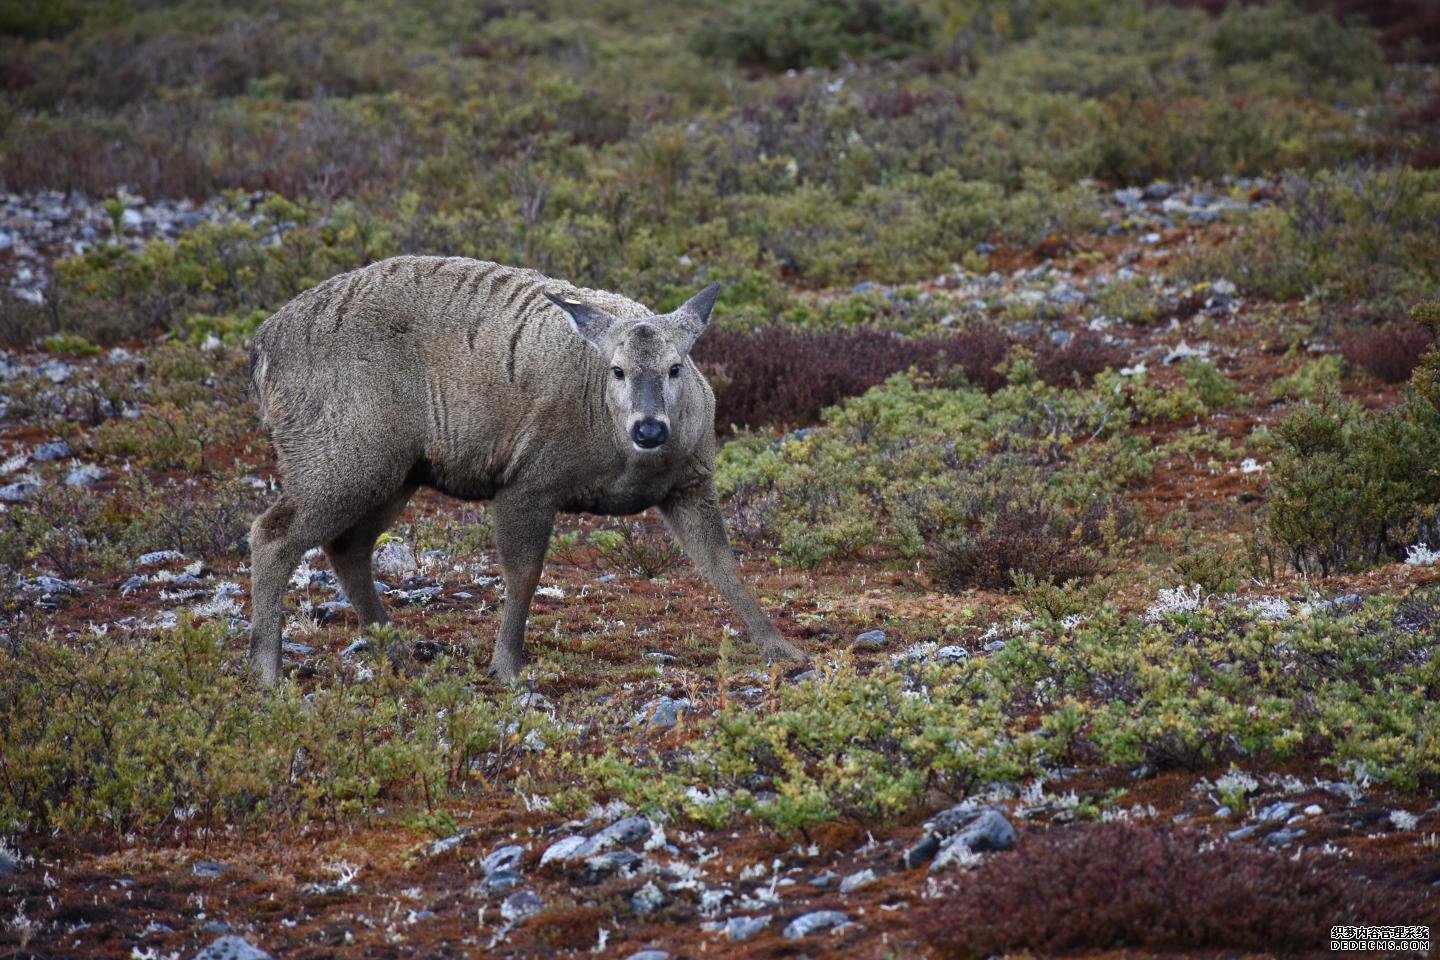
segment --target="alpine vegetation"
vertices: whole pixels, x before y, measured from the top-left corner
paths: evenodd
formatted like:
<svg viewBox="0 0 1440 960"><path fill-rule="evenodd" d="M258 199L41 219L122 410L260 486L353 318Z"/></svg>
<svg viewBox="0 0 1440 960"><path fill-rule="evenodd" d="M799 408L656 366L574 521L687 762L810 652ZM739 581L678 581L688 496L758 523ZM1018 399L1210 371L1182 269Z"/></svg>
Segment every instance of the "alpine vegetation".
<svg viewBox="0 0 1440 960"><path fill-rule="evenodd" d="M523 632L557 512L629 515L656 505L693 561L740 615L761 651L772 660L801 660L801 651L783 639L751 593L739 582L712 480L715 460L714 396L688 353L707 325L720 288L713 283L670 314L658 315L618 294L576 287L528 270L467 258L395 257L333 278L293 299L257 329L251 351L251 379L278 461L283 493L252 525L252 663L267 685L279 677L283 590L304 552L321 545L363 625L386 621L370 570L373 545L421 485L467 500L493 500L494 536L504 572L507 599L490 671L503 680L515 679L525 663Z"/></svg>

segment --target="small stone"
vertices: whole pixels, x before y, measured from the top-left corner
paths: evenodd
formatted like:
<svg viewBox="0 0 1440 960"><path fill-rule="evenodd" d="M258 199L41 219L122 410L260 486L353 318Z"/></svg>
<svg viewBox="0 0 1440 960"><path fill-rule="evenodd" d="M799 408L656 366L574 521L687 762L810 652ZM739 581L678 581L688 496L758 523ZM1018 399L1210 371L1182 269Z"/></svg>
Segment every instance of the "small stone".
<svg viewBox="0 0 1440 960"><path fill-rule="evenodd" d="M592 841L585 837L576 835L563 838L548 847L542 855L540 861L541 867L555 860L564 860L577 859L587 855L593 848Z"/></svg>
<svg viewBox="0 0 1440 960"><path fill-rule="evenodd" d="M974 247L974 251L981 256L989 256L993 254L997 251L997 247L993 244L986 242L980 242Z"/></svg>
<svg viewBox="0 0 1440 960"><path fill-rule="evenodd" d="M6 853L0 852L0 876L11 876L19 873L21 868L20 864L17 860Z"/></svg>
<svg viewBox="0 0 1440 960"><path fill-rule="evenodd" d="M616 850L589 857L586 862L586 877L589 882L594 882L613 874L628 875L636 870L644 861L644 857L627 850Z"/></svg>
<svg viewBox="0 0 1440 960"><path fill-rule="evenodd" d="M670 664L678 662L678 657L668 653L651 651L644 654L644 658L662 664Z"/></svg>
<svg viewBox="0 0 1440 960"><path fill-rule="evenodd" d="M499 869L487 875L480 885L481 892L489 897L520 886L525 880L520 873L511 870Z"/></svg>
<svg viewBox="0 0 1440 960"><path fill-rule="evenodd" d="M127 596L146 585L147 581L144 577L137 575L133 575L121 584L119 589L122 596Z"/></svg>
<svg viewBox="0 0 1440 960"><path fill-rule="evenodd" d="M611 573L607 573L601 575L596 578L596 583L601 584L606 584L616 580L616 575Z"/></svg>
<svg viewBox="0 0 1440 960"><path fill-rule="evenodd" d="M809 881L809 885L816 888L823 889L827 888L833 885L840 879L838 874L831 871L826 871L814 877Z"/></svg>
<svg viewBox="0 0 1440 960"><path fill-rule="evenodd" d="M1277 802L1261 810L1257 815L1257 819L1262 823L1282 821L1289 817L1298 804L1289 802Z"/></svg>
<svg viewBox="0 0 1440 960"><path fill-rule="evenodd" d="M667 951L656 949L645 949L637 952L630 955L628 960L669 960L670 955Z"/></svg>
<svg viewBox="0 0 1440 960"><path fill-rule="evenodd" d="M370 652L371 648L369 642L363 639L357 639L347 646L340 654L342 657L351 658Z"/></svg>
<svg viewBox="0 0 1440 960"><path fill-rule="evenodd" d="M1303 813L1307 816L1313 817L1322 815L1324 811L1322 807L1312 803L1304 808Z"/></svg>
<svg viewBox="0 0 1440 960"><path fill-rule="evenodd" d="M218 938L194 956L194 960L270 960L270 954L250 943L240 936L227 935Z"/></svg>
<svg viewBox="0 0 1440 960"><path fill-rule="evenodd" d="M445 853L458 847L468 838L468 833L463 831L451 836L433 841L427 848L427 854L432 857Z"/></svg>
<svg viewBox="0 0 1440 960"><path fill-rule="evenodd" d="M1213 816L1220 818L1229 818L1232 814L1232 809L1228 806L1221 806L1215 810Z"/></svg>
<svg viewBox="0 0 1440 960"><path fill-rule="evenodd" d="M519 868L525 852L525 848L519 845L505 845L497 848L487 855L482 862L482 871L488 875L500 870L515 870Z"/></svg>
<svg viewBox="0 0 1440 960"><path fill-rule="evenodd" d="M504 919L513 923L517 923L534 915L542 910L544 905L540 897L532 891L527 889L512 894L503 901L501 907L501 914Z"/></svg>
<svg viewBox="0 0 1440 960"><path fill-rule="evenodd" d="M730 941L737 942L749 939L767 927L773 921L773 915L767 914L748 917L744 916L737 916L731 917L727 920L723 929L725 934Z"/></svg>
<svg viewBox="0 0 1440 960"><path fill-rule="evenodd" d="M1258 825L1250 825L1227 832L1227 838L1232 841L1244 840L1260 830Z"/></svg>
<svg viewBox="0 0 1440 960"><path fill-rule="evenodd" d="M1308 833L1305 829L1283 829L1270 833L1265 839L1265 843L1270 846L1277 847L1287 846L1303 837Z"/></svg>
<svg viewBox="0 0 1440 960"><path fill-rule="evenodd" d="M144 554L139 557L136 563L140 566L152 566L163 563L184 560L186 555L176 550L162 550Z"/></svg>
<svg viewBox="0 0 1440 960"><path fill-rule="evenodd" d="M202 860L195 862L192 866L192 873L196 876L208 879L216 879L232 869L227 865L218 861Z"/></svg>
<svg viewBox="0 0 1440 960"><path fill-rule="evenodd" d="M840 893L847 894L870 884L876 880L876 876L873 870L867 868L844 878L841 882L839 888Z"/></svg>
<svg viewBox="0 0 1440 960"><path fill-rule="evenodd" d="M40 490L40 485L37 481L29 480L22 480L0 487L0 502L13 503L23 503Z"/></svg>
<svg viewBox="0 0 1440 960"><path fill-rule="evenodd" d="M61 594L77 596L83 592L78 585L62 579L46 575L40 575L33 582L33 587L43 593L52 595Z"/></svg>
<svg viewBox="0 0 1440 960"><path fill-rule="evenodd" d="M831 910L822 910L804 914L791 921L785 928L782 935L787 939L799 939L819 930L847 925L851 922L845 914Z"/></svg>
<svg viewBox="0 0 1440 960"><path fill-rule="evenodd" d="M65 440L57 440L40 444L29 454L36 462L47 462L62 459L71 455L71 449Z"/></svg>
<svg viewBox="0 0 1440 960"><path fill-rule="evenodd" d="M630 845L648 840L652 834L653 829L648 819L638 816L620 819L602 830L593 838L597 848L603 848L612 845Z"/></svg>
<svg viewBox="0 0 1440 960"><path fill-rule="evenodd" d="M646 916L657 912L664 907L667 901L662 891L653 882L648 882L630 897L630 903L632 908L637 915Z"/></svg>
<svg viewBox="0 0 1440 960"><path fill-rule="evenodd" d="M666 695L646 703L635 717L635 723L647 723L652 726L664 729L674 727L682 714L692 709L692 702L686 698L672 698Z"/></svg>
<svg viewBox="0 0 1440 960"><path fill-rule="evenodd" d="M876 285L870 281L862 281L852 287L851 291L852 295L861 295L872 292L876 289Z"/></svg>
<svg viewBox="0 0 1440 960"><path fill-rule="evenodd" d="M987 643L985 649L989 652L999 652L1004 650L1006 646L1006 641L997 639Z"/></svg>
<svg viewBox="0 0 1440 960"><path fill-rule="evenodd" d="M292 655L302 657L308 657L313 655L315 651L315 647L304 644L286 641L282 645L283 651Z"/></svg>
<svg viewBox="0 0 1440 960"><path fill-rule="evenodd" d="M225 934L229 933L234 929L231 925L223 921L215 920L210 920L201 926L201 932L211 934Z"/></svg>
<svg viewBox="0 0 1440 960"><path fill-rule="evenodd" d="M887 635L885 631L876 629L865 632L857 636L854 641L854 646L861 649L882 649L886 643Z"/></svg>
<svg viewBox="0 0 1440 960"><path fill-rule="evenodd" d="M967 661L970 655L968 650L958 645L946 645L937 649L934 654L935 660L949 664L957 664Z"/></svg>
<svg viewBox="0 0 1440 960"><path fill-rule="evenodd" d="M402 541L389 541L374 552L372 562L375 571L383 576L392 576L402 578L413 574L417 568L416 560L409 546Z"/></svg>

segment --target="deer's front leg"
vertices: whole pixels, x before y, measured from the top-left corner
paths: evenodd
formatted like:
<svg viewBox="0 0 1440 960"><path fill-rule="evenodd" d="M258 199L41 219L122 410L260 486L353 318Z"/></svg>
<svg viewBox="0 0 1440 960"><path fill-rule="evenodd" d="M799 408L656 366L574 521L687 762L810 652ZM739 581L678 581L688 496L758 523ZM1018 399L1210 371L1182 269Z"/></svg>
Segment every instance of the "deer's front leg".
<svg viewBox="0 0 1440 960"><path fill-rule="evenodd" d="M502 680L512 681L518 678L527 660L524 648L524 632L533 595L538 584L554 521L555 511L525 501L525 497L501 497L494 502L494 536L504 575L506 590L502 622L492 657L490 674Z"/></svg>
<svg viewBox="0 0 1440 960"><path fill-rule="evenodd" d="M696 567L707 580L716 587L744 622L753 640L766 658L772 661L798 661L806 659L805 653L781 636L754 596L739 580L715 491L709 484L696 489L677 493L661 505L662 514Z"/></svg>

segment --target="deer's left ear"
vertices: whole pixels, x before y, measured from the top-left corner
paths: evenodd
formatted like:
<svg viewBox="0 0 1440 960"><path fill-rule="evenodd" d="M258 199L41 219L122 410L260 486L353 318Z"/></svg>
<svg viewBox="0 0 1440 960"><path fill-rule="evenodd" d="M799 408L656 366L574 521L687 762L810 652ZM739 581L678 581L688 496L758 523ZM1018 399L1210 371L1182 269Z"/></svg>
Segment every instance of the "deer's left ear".
<svg viewBox="0 0 1440 960"><path fill-rule="evenodd" d="M687 354L706 328L720 291L720 284L716 282L707 286L680 307L665 317L672 334L676 348L683 354Z"/></svg>

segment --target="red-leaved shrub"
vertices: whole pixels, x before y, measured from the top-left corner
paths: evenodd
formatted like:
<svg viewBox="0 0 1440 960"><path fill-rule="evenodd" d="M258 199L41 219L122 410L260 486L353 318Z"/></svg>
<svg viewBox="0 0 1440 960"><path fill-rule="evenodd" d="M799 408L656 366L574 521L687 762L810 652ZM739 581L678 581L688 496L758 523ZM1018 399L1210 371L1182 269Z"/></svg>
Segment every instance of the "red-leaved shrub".
<svg viewBox="0 0 1440 960"><path fill-rule="evenodd" d="M1036 373L1047 383L1058 387L1088 386L1096 375L1108 368L1118 368L1124 364L1127 355L1119 346L1106 343L1101 335L1092 331L1083 331L1073 336L1064 346L1049 346L1038 351L1035 358Z"/></svg>
<svg viewBox="0 0 1440 960"><path fill-rule="evenodd" d="M1401 887L1371 882L1338 861L1268 850L1237 843L1201 850L1209 838L1195 831L1130 823L1082 824L1024 836L1015 851L998 854L964 876L950 895L915 908L915 930L944 957L982 957L1022 951L1048 955L1122 948L1154 950L1227 949L1285 953L1324 951L1332 924L1423 924L1440 922L1440 898Z"/></svg>
<svg viewBox="0 0 1440 960"><path fill-rule="evenodd" d="M809 331L776 326L749 333L712 331L698 341L692 354L709 378L717 398L716 424L722 431L730 426L774 424L797 425L814 421L821 410L845 398L861 394L893 374L913 366L930 373L959 369L973 385L992 391L1004 383L995 368L1004 358L1009 343L1000 331L979 328L950 335L911 339L872 329Z"/></svg>
<svg viewBox="0 0 1440 960"><path fill-rule="evenodd" d="M1343 346L1343 353L1350 362L1364 369L1385 383L1400 383L1409 379L1421 356L1436 338L1433 333L1417 323L1405 322L1380 327L1357 334L1349 338Z"/></svg>

